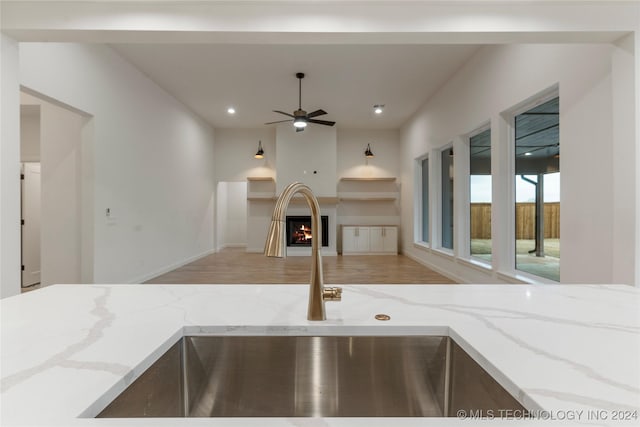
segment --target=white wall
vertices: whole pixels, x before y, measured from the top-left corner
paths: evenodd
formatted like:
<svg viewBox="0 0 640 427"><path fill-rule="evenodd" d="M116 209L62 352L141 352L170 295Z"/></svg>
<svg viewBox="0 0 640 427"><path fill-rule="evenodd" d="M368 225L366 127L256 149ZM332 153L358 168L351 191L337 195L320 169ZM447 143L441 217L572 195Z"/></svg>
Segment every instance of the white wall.
<svg viewBox="0 0 640 427"><path fill-rule="evenodd" d="M276 154L275 133L275 127L266 127L258 129L216 129L215 167L216 175L216 181L221 182L245 182L248 177L275 177L275 158ZM258 141L261 141L265 154L263 159L255 159L254 156L258 148Z"/></svg>
<svg viewBox="0 0 640 427"><path fill-rule="evenodd" d="M638 181L637 160L640 150L640 136L635 125L635 117L640 116L640 103L633 109L634 102L640 102L640 96L634 96L634 69L640 74L640 60L634 52L634 35L632 34L616 42L613 52L611 78L613 83L612 92L613 113L612 118L613 140L612 146L614 163L613 172L613 194L615 210L613 214L613 262L612 266L613 274L611 281L615 283L635 283L640 287L640 264L638 258L637 239L631 238L633 233L629 227L634 224L637 232L639 225L637 221L638 211L635 204L639 202L637 193L640 188ZM636 279L632 276L633 271L631 266L635 266ZM630 194L635 187L636 197ZM638 67L633 63L637 61Z"/></svg>
<svg viewBox="0 0 640 427"><path fill-rule="evenodd" d="M276 127L266 127L262 129L216 129L216 181L223 182L246 181L246 177L276 177ZM375 130L345 129L337 128L336 139L336 159L330 161L336 163L336 181L341 177L382 177L399 176L400 130ZM261 140L265 153L264 159L255 159L253 156L257 150L258 140ZM365 160L364 153L367 143L371 143L375 158ZM305 150L305 144L302 149L295 145L292 151ZM318 146L308 145L313 151ZM309 132L310 128L303 133ZM306 156L306 152L301 153Z"/></svg>
<svg viewBox="0 0 640 427"><path fill-rule="evenodd" d="M335 127L316 125L308 125L303 132L295 132L295 128L289 123L278 125L276 132L277 157L276 162L277 178L276 183L277 193L280 194L285 187L293 182L299 181L309 186L317 197L336 197L337 167L337 133Z"/></svg>
<svg viewBox="0 0 640 427"><path fill-rule="evenodd" d="M20 126L20 162L40 162L40 105L24 105L24 101L21 101Z"/></svg>
<svg viewBox="0 0 640 427"><path fill-rule="evenodd" d="M367 130L345 129L337 128L337 172L338 178L347 177L399 177L400 154L400 130ZM369 159L365 158L364 153L368 143L370 145L375 157Z"/></svg>
<svg viewBox="0 0 640 427"><path fill-rule="evenodd" d="M217 185L216 227L217 231L216 238L216 250L220 250L231 247L246 247L247 243L247 182L218 182Z"/></svg>
<svg viewBox="0 0 640 427"><path fill-rule="evenodd" d="M225 243L225 247L241 247L246 246L247 242L247 184L244 182L228 182L227 215L227 233Z"/></svg>
<svg viewBox="0 0 640 427"><path fill-rule="evenodd" d="M82 163L83 153L82 135L84 127L90 119L56 104L22 93L21 98L22 106L38 106L40 114L36 116L37 121L27 120L21 124L22 138L22 145L33 143L32 139L38 142L41 169L41 285L46 286L56 283L81 283L82 262L93 262L92 258L81 250L83 212L82 193L82 181L83 167L91 167Z"/></svg>
<svg viewBox="0 0 640 427"><path fill-rule="evenodd" d="M228 211L227 206L228 193L227 191L228 187L227 182L218 182L216 189L216 211L215 220L216 230L215 239L216 243L215 245L216 251L224 249L226 244L226 237L227 215Z"/></svg>
<svg viewBox="0 0 640 427"><path fill-rule="evenodd" d="M0 51L2 55L0 63L0 91L2 95L0 101L0 245L0 299L20 293L21 280L20 259L20 198L20 146L19 123L20 118L19 75L18 69L19 59L19 53L18 42L0 33Z"/></svg>
<svg viewBox="0 0 640 427"><path fill-rule="evenodd" d="M616 211L634 202L635 186L633 178L615 186L614 169L616 177L634 177L633 162L614 157L616 152L612 119L620 109L634 109L633 102L627 97L612 98L612 88L621 87L631 91L632 84L626 76L623 82L612 80L612 45L503 45L483 48L431 99L426 103L402 129L402 221L403 225L402 242L405 253L462 281L473 282L498 282L514 280L512 241L508 238L512 224L512 173L509 166L509 137L506 119L502 114L531 97L558 84L560 96L561 184L561 283L608 283L614 280L613 248L621 245L629 251L628 257L636 257L632 249L633 243L624 240L633 238L630 230L635 230L635 219L628 215L618 215ZM438 149L452 141L459 146L463 143L461 137L490 120L492 125L492 167L494 176L492 225L494 246L493 270L484 272L463 262L457 257L413 246L415 159L429 152L435 155ZM625 265L616 264L616 280L632 284L635 271L632 262ZM628 127L620 130L615 140L626 140L624 151L632 158L634 134ZM463 200L465 188L461 168L456 166L455 199ZM465 227L460 221L467 206L459 202L455 205L457 234ZM434 218L437 197L431 194L432 218ZM624 61L622 74L628 73L629 61Z"/></svg>
<svg viewBox="0 0 640 427"><path fill-rule="evenodd" d="M102 45L22 43L20 47L20 77L22 85L32 91L43 94L94 116L90 133L94 143L94 198L93 202L94 254L93 278L95 282L113 283L142 281L210 252L214 249L214 132L209 126L106 46ZM112 214L106 218L107 207Z"/></svg>

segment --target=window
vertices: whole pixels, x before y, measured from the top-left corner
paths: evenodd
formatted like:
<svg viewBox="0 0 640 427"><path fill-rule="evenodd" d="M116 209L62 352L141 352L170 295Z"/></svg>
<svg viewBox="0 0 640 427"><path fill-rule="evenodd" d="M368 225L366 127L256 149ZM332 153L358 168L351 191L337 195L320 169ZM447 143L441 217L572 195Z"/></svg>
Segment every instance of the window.
<svg viewBox="0 0 640 427"><path fill-rule="evenodd" d="M421 197L421 204L422 219L421 226L422 234L421 238L423 242L429 242L429 165L428 158L424 158L421 162Z"/></svg>
<svg viewBox="0 0 640 427"><path fill-rule="evenodd" d="M470 205L469 209L470 227L470 252L471 256L490 262L492 257L491 215L492 197L491 154L491 132L489 128L469 138L469 169L470 173L469 182L469 195Z"/></svg>
<svg viewBox="0 0 640 427"><path fill-rule="evenodd" d="M559 216L560 210L559 98L557 97L515 116L515 133L515 269L556 281L560 281L560 239L559 230L560 220Z"/></svg>
<svg viewBox="0 0 640 427"><path fill-rule="evenodd" d="M453 194L454 172L453 166L454 158L453 148L448 148L445 150L441 151L441 234L441 247L449 249L453 249L453 236L454 224L453 220L454 216L453 209Z"/></svg>

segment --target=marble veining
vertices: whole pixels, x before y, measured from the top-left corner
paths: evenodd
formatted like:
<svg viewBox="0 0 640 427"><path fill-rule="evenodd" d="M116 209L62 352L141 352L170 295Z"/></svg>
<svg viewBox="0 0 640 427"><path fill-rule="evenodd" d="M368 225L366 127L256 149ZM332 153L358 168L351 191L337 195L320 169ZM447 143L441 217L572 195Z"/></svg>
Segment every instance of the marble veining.
<svg viewBox="0 0 640 427"><path fill-rule="evenodd" d="M493 330L520 347L545 358L563 363L572 369L576 370L597 381L640 395L640 387L617 381L612 380L590 367L567 358L554 354L547 350L530 345L527 341L507 332L488 319L501 316L483 315L473 311L506 313L514 315L506 318L512 319L516 316L529 320L533 320L584 327L582 328L613 330L621 332L628 332L634 335L630 338L638 340L639 327L625 327L620 325L610 326L604 326L598 323L582 322L556 317L533 314L533 313L501 308L450 304L436 304L412 302L395 296L378 293L377 297L383 296L389 299L395 299L406 305L417 305L434 309L445 310L469 316ZM577 399L573 402L578 402L583 399ZM534 393L531 389L528 393Z"/></svg>
<svg viewBox="0 0 640 427"><path fill-rule="evenodd" d="M1 425L83 426L104 425L105 421L92 418L182 335L449 335L528 409L549 411L640 411L640 290L628 286L602 285L470 285L448 286L386 285L345 285L342 303L327 305L327 322L306 321L307 285L58 285L0 301L2 321ZM153 426L207 425L217 427L240 426L283 427L389 426L389 420L349 418L303 419L169 419L153 420ZM393 425L403 427L449 425L470 425L466 419L393 419ZM582 418L574 420L576 425L618 425L612 419L596 420ZM150 425L143 420L111 420L109 426ZM392 317L388 322L375 321L374 314L385 313ZM525 420L526 425L546 425L546 420ZM35 412L33 402L41 403Z"/></svg>
<svg viewBox="0 0 640 427"><path fill-rule="evenodd" d="M103 335L103 330L111 325L115 316L111 313L107 307L107 301L111 292L111 288L105 287L96 287L102 289L104 293L93 299L94 307L89 313L98 318L89 330L85 338L78 342L71 344L63 351L53 355L41 364L2 378L0 389L2 393L38 374L56 366L72 369L84 369L109 372L117 376L127 375L131 371L131 367L116 363L112 363L101 361L84 361L72 360L72 356L83 350L99 340Z"/></svg>

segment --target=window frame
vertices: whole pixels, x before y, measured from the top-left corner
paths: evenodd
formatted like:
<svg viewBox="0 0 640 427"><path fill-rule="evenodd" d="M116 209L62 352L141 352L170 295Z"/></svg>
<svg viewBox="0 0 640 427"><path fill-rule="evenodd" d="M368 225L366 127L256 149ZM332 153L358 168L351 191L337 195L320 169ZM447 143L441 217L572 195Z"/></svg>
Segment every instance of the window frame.
<svg viewBox="0 0 640 427"><path fill-rule="evenodd" d="M547 102L557 97L561 98L559 84L556 83L548 88L533 95L521 102L504 111L501 115L508 137L506 154L507 156L507 168L508 172L507 189L508 187L506 205L509 209L508 222L505 226L508 230L504 256L504 260L500 263L503 276L513 278L525 283L558 284L562 283L562 277L560 274L560 280L556 281L521 270L516 269L516 235L515 231L516 223L516 194L515 181L516 177L515 170L515 146L516 142L515 135L515 117L529 110Z"/></svg>
<svg viewBox="0 0 640 427"><path fill-rule="evenodd" d="M414 245L418 247L427 249L431 248L433 235L431 227L432 221L431 209L432 181L431 177L432 171L431 158L428 152L415 158L414 189ZM427 227L428 239L424 241L424 221L423 217L424 213L424 185L423 175L424 177L423 163L426 159L428 167L427 174Z"/></svg>
<svg viewBox="0 0 640 427"><path fill-rule="evenodd" d="M494 209L494 205L493 182L495 178L493 171L493 153L494 145L492 140L494 132L489 119L472 131L465 135L465 151L464 155L467 160L465 163L465 177L466 177L464 193L465 197L465 205L467 214L465 224L465 239L464 248L461 252L461 256L467 260L479 263L487 267L491 268L494 255L494 245L493 226L491 231L492 249L492 260L490 261L474 256L471 252L471 186L470 182L471 178L471 139L476 136L488 130L490 133L490 139L491 143L490 147L491 157L490 159L491 169L492 190L491 195L491 208Z"/></svg>
<svg viewBox="0 0 640 427"><path fill-rule="evenodd" d="M456 247L458 246L456 243L456 177L455 163L456 153L454 142L450 140L449 144L439 147L437 151L438 155L437 170L438 179L437 204L437 234L430 239L434 242L437 235L437 246L438 250L450 255L455 256ZM452 230L451 239L451 248L443 246L444 236L444 188L442 164L443 164L443 154L448 151L453 150L453 158L451 167L453 178L453 182L450 189L452 198L451 215L451 226ZM430 168L433 169L433 163Z"/></svg>

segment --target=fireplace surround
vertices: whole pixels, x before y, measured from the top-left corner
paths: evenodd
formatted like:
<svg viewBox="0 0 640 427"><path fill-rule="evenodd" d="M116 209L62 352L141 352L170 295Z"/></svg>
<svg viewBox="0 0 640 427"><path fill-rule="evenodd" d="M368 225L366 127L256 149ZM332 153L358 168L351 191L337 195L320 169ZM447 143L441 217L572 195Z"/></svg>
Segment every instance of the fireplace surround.
<svg viewBox="0 0 640 427"><path fill-rule="evenodd" d="M310 247L312 242L311 229L311 216L286 216L286 239L288 247ZM321 215L322 234L322 247L329 247L329 232L328 215Z"/></svg>

